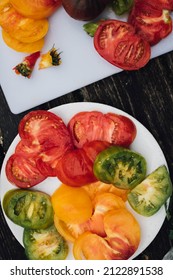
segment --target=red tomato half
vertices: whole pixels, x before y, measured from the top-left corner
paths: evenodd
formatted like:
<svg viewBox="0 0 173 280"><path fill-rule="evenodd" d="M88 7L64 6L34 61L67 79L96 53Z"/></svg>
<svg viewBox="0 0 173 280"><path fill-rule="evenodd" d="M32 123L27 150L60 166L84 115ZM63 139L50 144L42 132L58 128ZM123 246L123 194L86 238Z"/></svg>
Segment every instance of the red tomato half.
<svg viewBox="0 0 173 280"><path fill-rule="evenodd" d="M32 145L43 145L46 150L55 146L59 146L60 147L66 145L64 146L72 145L72 143L70 135L66 126L60 117L50 112L42 110L38 110L36 111L32 111L26 115L24 117L19 124L19 134L22 139L26 139L31 142Z"/></svg>
<svg viewBox="0 0 173 280"><path fill-rule="evenodd" d="M172 31L172 19L171 19L169 11L161 9L158 3L156 7L154 6L153 5L152 1L148 1L138 0L133 7L129 15L128 22L132 24L134 27L136 31L142 38L150 43L150 45L154 45L156 44L162 39L169 35Z"/></svg>
<svg viewBox="0 0 173 280"><path fill-rule="evenodd" d="M87 112L82 112L77 114L69 121L68 126L70 132L75 146L78 147L82 147L86 143L97 140L106 142L127 147L131 144L134 139L136 135L136 128L133 122L129 118L116 114L110 113L104 114L100 112L95 111ZM90 146L92 147L88 147L89 151L93 147L94 143ZM96 144L96 145L98 149L98 144Z"/></svg>
<svg viewBox="0 0 173 280"><path fill-rule="evenodd" d="M8 179L10 182L18 187L23 188L29 188L43 181L46 177L40 173L36 166L36 163L34 159L23 157L22 156L17 154L13 154L8 160L6 166L6 175Z"/></svg>
<svg viewBox="0 0 173 280"><path fill-rule="evenodd" d="M122 21L114 20L105 20L100 24L95 33L94 38L94 44L95 48L101 57L102 56L105 60L116 66L125 70L136 70L140 68L145 66L150 59L151 51L149 43L144 40L139 36L135 34L135 30L131 24Z"/></svg>

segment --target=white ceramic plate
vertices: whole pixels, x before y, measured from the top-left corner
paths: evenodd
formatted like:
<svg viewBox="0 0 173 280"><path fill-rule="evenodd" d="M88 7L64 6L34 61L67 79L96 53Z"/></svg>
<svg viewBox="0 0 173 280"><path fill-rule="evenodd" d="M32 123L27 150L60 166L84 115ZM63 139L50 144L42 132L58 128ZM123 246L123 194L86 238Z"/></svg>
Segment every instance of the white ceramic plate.
<svg viewBox="0 0 173 280"><path fill-rule="evenodd" d="M102 104L86 102L79 102L77 103L72 103L56 107L51 110L53 112L58 115L67 123L72 116L77 113L81 111L90 111L95 110L100 111L104 113L111 112L127 116L133 120L137 128L137 135L131 147L135 151L141 153L145 158L147 162L147 172L148 174L155 170L158 167L163 164L167 165L164 155L160 147L157 142L148 130L140 123L135 119L126 113L120 110L113 107ZM137 214L131 208L127 202L127 207L134 215L138 221L140 225L141 229L141 241L138 249L132 257L133 258L140 254L152 241L155 237L159 231L164 221L165 217L165 210L163 206L156 214L151 217L147 218ZM7 191L14 188L12 184L8 182L5 172L5 166L8 158L14 151L16 145L20 139L18 134L9 148L7 153L2 167L1 176L1 180L0 184L1 186L0 193L2 202L4 196ZM36 186L32 188L38 190L43 191L51 195L60 184L57 178L48 178ZM23 229L13 223L5 216L7 222L10 229L18 241L23 245L22 240ZM67 259L73 259L72 255L71 249Z"/></svg>
<svg viewBox="0 0 173 280"><path fill-rule="evenodd" d="M93 39L83 31L83 26L84 22L75 20L68 16L64 9L61 7L49 20L50 24L50 28L46 38L44 47L42 52L45 53L54 45L61 52L62 64L58 67L53 67L42 70L38 70L39 59L37 62L32 77L28 79L14 73L13 68L15 66L23 60L25 54L16 52L11 49L4 43L0 31L0 54L1 66L0 83L9 106L12 112L16 114L27 110L48 101L68 93L116 73L117 73L123 70L112 65L99 56L95 50L93 44ZM156 45L152 47L151 56L152 58L173 50L173 31L168 37L164 39ZM127 21L127 15L117 17L110 9L106 9L100 17L103 18L116 18L122 20Z"/></svg>

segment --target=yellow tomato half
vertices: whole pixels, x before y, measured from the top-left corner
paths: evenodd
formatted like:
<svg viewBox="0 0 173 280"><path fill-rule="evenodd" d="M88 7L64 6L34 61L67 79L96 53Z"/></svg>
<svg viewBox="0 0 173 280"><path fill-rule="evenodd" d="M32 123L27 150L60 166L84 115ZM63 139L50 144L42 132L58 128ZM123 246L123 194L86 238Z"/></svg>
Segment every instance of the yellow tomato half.
<svg viewBox="0 0 173 280"><path fill-rule="evenodd" d="M54 211L57 217L61 220L67 223L82 223L89 219L91 217L93 210L92 203L90 198L86 191L84 189L80 188L69 187L69 186L62 184L53 194L51 198Z"/></svg>

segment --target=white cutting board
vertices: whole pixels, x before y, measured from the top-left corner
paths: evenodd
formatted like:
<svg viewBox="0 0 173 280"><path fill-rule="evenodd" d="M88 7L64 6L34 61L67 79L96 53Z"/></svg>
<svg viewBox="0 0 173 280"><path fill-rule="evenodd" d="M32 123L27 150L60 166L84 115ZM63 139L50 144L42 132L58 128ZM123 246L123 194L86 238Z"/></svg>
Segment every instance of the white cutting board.
<svg viewBox="0 0 173 280"><path fill-rule="evenodd" d="M50 27L42 53L47 52L54 45L61 53L62 64L58 67L54 67L42 70L38 70L38 60L33 73L30 79L25 78L20 75L16 75L12 68L23 60L25 54L16 52L5 45L0 34L0 83L9 106L12 113L17 114L75 90L111 75L121 71L122 70L110 64L100 57L95 50L93 44L93 39L83 31L83 26L84 22L75 20L68 16L62 7L49 19ZM173 50L173 33L152 48L152 58L170 51ZM101 17L103 18L105 15L110 18L116 18L109 8ZM117 19L126 20L126 17L120 17Z"/></svg>

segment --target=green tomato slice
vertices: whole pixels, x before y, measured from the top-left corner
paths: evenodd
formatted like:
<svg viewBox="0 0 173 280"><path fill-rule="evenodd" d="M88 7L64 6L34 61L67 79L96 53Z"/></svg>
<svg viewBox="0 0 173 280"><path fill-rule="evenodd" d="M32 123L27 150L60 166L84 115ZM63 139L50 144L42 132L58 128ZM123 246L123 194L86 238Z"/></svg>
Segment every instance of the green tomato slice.
<svg viewBox="0 0 173 280"><path fill-rule="evenodd" d="M15 189L16 190L11 190L6 193L3 200L3 207L4 211L8 218L16 224L25 228L38 229L46 228L53 224L53 216L54 214L50 198L50 196L45 193L37 191L31 191L27 190Z"/></svg>
<svg viewBox="0 0 173 280"><path fill-rule="evenodd" d="M161 166L155 170L149 175L137 186L128 194L128 201L132 208L138 213L144 216L151 216L156 213L171 195L172 193L172 185L169 174L165 165Z"/></svg>
<svg viewBox="0 0 173 280"><path fill-rule="evenodd" d="M51 226L45 229L36 230L30 229L24 229L23 237L23 241L27 258L31 260L65 260L68 254L68 245L64 238L59 234L54 225Z"/></svg>
<svg viewBox="0 0 173 280"><path fill-rule="evenodd" d="M145 178L146 174L146 162L145 158L141 155L129 149L117 146L111 146L98 154L94 163L94 173L97 179L101 181L106 183L110 183L120 188L125 189L132 189L137 185Z"/></svg>

